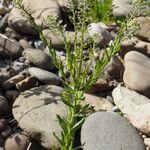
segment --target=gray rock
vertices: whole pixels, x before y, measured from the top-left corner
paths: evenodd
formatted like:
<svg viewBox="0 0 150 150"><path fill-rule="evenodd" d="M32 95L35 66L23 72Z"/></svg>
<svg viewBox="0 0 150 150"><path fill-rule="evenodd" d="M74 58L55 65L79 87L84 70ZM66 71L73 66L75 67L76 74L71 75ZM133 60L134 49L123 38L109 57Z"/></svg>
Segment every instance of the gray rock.
<svg viewBox="0 0 150 150"><path fill-rule="evenodd" d="M44 53L44 51L37 49L27 49L23 51L23 55L29 62L33 64L37 67L47 70L50 70L54 68L54 66L52 62L52 60L48 54Z"/></svg>
<svg viewBox="0 0 150 150"><path fill-rule="evenodd" d="M150 59L144 55L140 53L135 51L131 51L126 54L124 59L125 63L125 70L123 76L123 80L127 86L131 89L141 93L149 97L150 95L150 77L149 79L150 73Z"/></svg>
<svg viewBox="0 0 150 150"><path fill-rule="evenodd" d="M124 115L132 124L132 125L145 134L149 135L150 137L150 99L146 98L146 97L139 94L124 87L119 86L113 90L113 95L114 101L115 103L124 114Z"/></svg>
<svg viewBox="0 0 150 150"><path fill-rule="evenodd" d="M59 149L59 144L57 140L53 135L54 131L59 137L61 129L59 125L58 121L56 117L56 114L66 117L67 113L67 111L66 107L60 100L60 94L62 93L63 89L60 87L52 85L49 86L42 86L28 90L22 93L15 101L13 107L13 114L15 118L18 122L20 127L26 132L28 133L34 138L38 141L39 141L42 146L48 149L52 148L54 146Z"/></svg>
<svg viewBox="0 0 150 150"><path fill-rule="evenodd" d="M58 3L53 0L23 0L23 1L25 8L26 8L30 7L30 11L35 13L32 13L33 17L34 17L37 24L42 24L44 28L46 27L45 20L48 15L51 15L59 17L60 15L60 9ZM38 33L33 26L29 23L27 19L21 15L19 10L15 8L13 8L10 13L8 20L8 23L10 27L19 32L34 35L38 35Z"/></svg>
<svg viewBox="0 0 150 150"><path fill-rule="evenodd" d="M81 141L83 145L84 143L83 150L130 150L145 150L145 147L142 139L136 130L124 119L114 113L102 112L98 112L89 116L86 120L82 127L81 132Z"/></svg>
<svg viewBox="0 0 150 150"><path fill-rule="evenodd" d="M45 84L49 84L56 85L60 84L60 80L58 76L53 73L50 72L39 68L34 67L30 67L32 68L29 68L29 73L40 81L44 83Z"/></svg>

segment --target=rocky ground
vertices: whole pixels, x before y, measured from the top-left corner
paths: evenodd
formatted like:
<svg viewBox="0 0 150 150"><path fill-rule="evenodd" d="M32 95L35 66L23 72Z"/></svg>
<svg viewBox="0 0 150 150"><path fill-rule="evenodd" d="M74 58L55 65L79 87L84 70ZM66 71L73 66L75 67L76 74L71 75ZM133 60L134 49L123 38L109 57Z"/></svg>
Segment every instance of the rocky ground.
<svg viewBox="0 0 150 150"><path fill-rule="evenodd" d="M45 46L40 40L37 32L19 12L18 10L12 7L11 2L9 5L3 4L1 0L0 11L0 119L0 150L44 150L52 148L52 145L59 149L59 145L52 132L59 134L60 130L56 117L56 113L63 116L67 115L66 107L60 100L60 95L63 89L61 82L61 78L53 64ZM133 38L122 43L122 49L118 56L113 57L105 69L103 75L91 89L85 95L85 103L91 104L97 112L90 115L85 122L81 130L81 143L85 144L83 149L87 150L149 150L150 148L150 16L142 16L136 19L139 21L141 28ZM66 3L62 0L24 0L25 5L29 5L37 22L41 23L49 13L64 19L65 13L60 10ZM102 23L92 23L89 27L89 36L96 32L102 35L103 40L99 43L101 47L95 52L95 60L100 58L103 52L102 48L110 42L116 35L116 26L107 26ZM45 27L44 34L52 40L52 45L56 50L58 56L65 62L65 55L64 46L60 37L58 38ZM131 5L124 0L114 0L114 4L118 6L113 10L114 16L124 15L130 11ZM66 36L70 39L74 33L73 31L66 31ZM149 12L149 7L144 9Z"/></svg>

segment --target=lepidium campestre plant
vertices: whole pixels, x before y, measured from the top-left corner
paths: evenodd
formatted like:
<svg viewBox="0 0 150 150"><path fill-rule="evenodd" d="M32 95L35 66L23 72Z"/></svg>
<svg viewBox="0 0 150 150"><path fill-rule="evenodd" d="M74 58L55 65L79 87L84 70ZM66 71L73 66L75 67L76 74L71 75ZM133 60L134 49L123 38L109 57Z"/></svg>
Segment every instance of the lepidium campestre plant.
<svg viewBox="0 0 150 150"><path fill-rule="evenodd" d="M132 37L136 30L137 30L138 26L135 19L139 14L142 4L142 0L138 0L134 1L132 11L124 22L122 23L117 35L114 40L110 43L109 47L105 49L105 53L103 55L102 59L97 60L93 70L89 75L89 71L94 60L94 53L96 46L96 41L99 36L100 35L96 35L89 38L86 42L84 38L87 33L87 20L88 22L87 14L90 7L86 0L69 0L68 5L69 17L74 27L73 44L74 45L70 45L70 39L67 38L66 33L66 25L63 25L61 20L53 16L49 16L45 19L45 23L46 23L49 29L57 35L57 34L63 38L63 40L66 52L66 64L65 68L61 60L57 57L55 49L53 49L51 42L42 32L43 28L42 25L37 24L29 8L25 8L25 7L21 0L14 0L14 5L15 3L16 8L20 9L22 13L29 21L35 28L39 33L41 39L49 49L49 53L52 59L55 66L59 71L62 77L63 87L64 85L64 90L61 97L62 102L67 106L68 110L68 115L66 119L59 115L57 117L60 125L62 129L60 137L54 133L54 135L60 143L61 150L68 150L79 149L74 144L75 134L77 130L81 127L85 120L87 112L89 112L91 108L89 105L81 105L81 102L84 101L84 93L100 78L103 71L105 67L112 57L117 54L120 50L121 42L127 38ZM86 48L89 56L85 56L83 52ZM67 78L65 72L64 67L69 74L69 78Z"/></svg>

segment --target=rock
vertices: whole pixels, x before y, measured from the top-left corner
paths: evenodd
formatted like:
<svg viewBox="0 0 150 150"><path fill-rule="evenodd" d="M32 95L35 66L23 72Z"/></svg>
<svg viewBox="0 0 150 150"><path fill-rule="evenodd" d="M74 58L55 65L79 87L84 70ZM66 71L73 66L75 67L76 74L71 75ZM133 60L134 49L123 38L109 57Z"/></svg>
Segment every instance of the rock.
<svg viewBox="0 0 150 150"><path fill-rule="evenodd" d="M146 97L139 94L124 87L119 86L113 90L113 96L115 104L116 104L123 113L126 118L128 118L134 127L135 127L143 133L149 135L150 135L150 99L146 98Z"/></svg>
<svg viewBox="0 0 150 150"><path fill-rule="evenodd" d="M2 132L1 133L1 134L5 139L10 136L13 132L13 130L10 126L6 126L8 127Z"/></svg>
<svg viewBox="0 0 150 150"><path fill-rule="evenodd" d="M81 143L85 145L83 145L83 150L111 150L145 150L145 147L142 139L137 131L123 118L114 113L106 112L98 112L91 115L87 118L85 122L82 126L81 133Z"/></svg>
<svg viewBox="0 0 150 150"><path fill-rule="evenodd" d="M50 72L45 70L34 67L30 67L32 68L29 68L29 73L43 83L46 84L59 85L60 84L60 80L58 76L53 73Z"/></svg>
<svg viewBox="0 0 150 150"><path fill-rule="evenodd" d="M7 125L7 120L5 119L0 119L0 132L1 132L6 129Z"/></svg>
<svg viewBox="0 0 150 150"><path fill-rule="evenodd" d="M99 37L99 40L98 38L96 42L99 46L106 45L104 46L108 45L111 40L113 40L113 38L109 32L108 33L107 29L103 24L99 23L90 23L88 26L88 33L90 37L92 37L96 35L100 36Z"/></svg>
<svg viewBox="0 0 150 150"><path fill-rule="evenodd" d="M11 104L12 105L15 100L19 95L20 93L16 90L8 90L8 92L7 90L5 94L7 99L10 105Z"/></svg>
<svg viewBox="0 0 150 150"><path fill-rule="evenodd" d="M33 64L37 67L47 70L50 70L54 68L54 64L53 66L52 60L49 55L45 53L41 50L37 49L27 49L23 51L23 55L29 62Z"/></svg>
<svg viewBox="0 0 150 150"><path fill-rule="evenodd" d="M135 50L133 51L137 51L149 57L150 59L150 43L148 42L142 41L139 39L134 37L130 39L125 39L127 40L123 41L122 46L122 50L120 52L121 57L124 57L125 54L129 52Z"/></svg>
<svg viewBox="0 0 150 150"><path fill-rule="evenodd" d="M8 58L10 59L14 59L12 60L19 58L21 55L22 51L21 47L20 47L18 42L16 40L7 38L6 36L2 35L0 37L0 57L4 58L4 59Z"/></svg>
<svg viewBox="0 0 150 150"><path fill-rule="evenodd" d="M131 14L132 8L132 2L134 2L134 0L113 0L113 4L112 2L113 8L113 15L116 16L125 16L129 14L130 12ZM148 5L147 5L143 6L143 7L141 11L141 15L146 16L144 15L149 15L150 9Z"/></svg>
<svg viewBox="0 0 150 150"><path fill-rule="evenodd" d="M113 0L113 7L114 5L113 10L113 15L116 16L124 16L128 14L131 10L131 6L132 7L130 2L129 4L129 0Z"/></svg>
<svg viewBox="0 0 150 150"><path fill-rule="evenodd" d="M144 142L146 146L150 148L150 138L144 138Z"/></svg>
<svg viewBox="0 0 150 150"><path fill-rule="evenodd" d="M18 75L17 75L4 82L2 86L3 88L3 89L7 90L12 88L15 87L16 84L24 79L25 77L25 76L20 74Z"/></svg>
<svg viewBox="0 0 150 150"><path fill-rule="evenodd" d="M46 27L45 20L46 19L48 15L50 15L58 17L60 16L60 9L58 3L53 0L23 0L23 1L25 8L31 7L30 8L30 12L34 12L32 14L35 19L36 23L40 25L41 23L43 26L44 29ZM19 32L34 35L38 35L38 33L33 26L29 23L27 19L21 15L19 10L15 8L13 8L10 13L10 15L8 19L8 23L10 27Z"/></svg>
<svg viewBox="0 0 150 150"><path fill-rule="evenodd" d="M31 44L30 46L29 42L25 41L27 40L22 39L18 41L20 42L19 43L22 48L25 49L31 48Z"/></svg>
<svg viewBox="0 0 150 150"><path fill-rule="evenodd" d="M0 115L4 115L9 113L9 106L7 101L5 97L0 93Z"/></svg>
<svg viewBox="0 0 150 150"><path fill-rule="evenodd" d="M45 29L47 30L43 30L43 34L49 39L51 39L51 44L53 48L60 50L64 50L65 48L64 41L63 37L57 34L54 34L51 30ZM67 38L67 40L69 40L71 46L73 46L74 38L73 38L75 33L71 31L67 31L66 30L65 35ZM78 38L76 39L81 39L79 38L80 36L80 34L78 32Z"/></svg>
<svg viewBox="0 0 150 150"><path fill-rule="evenodd" d="M92 85L90 89L89 88L88 93L95 93L106 90L110 89L110 87L109 82L105 79L101 78L99 79L98 79L96 83Z"/></svg>
<svg viewBox="0 0 150 150"><path fill-rule="evenodd" d="M137 33L137 36L144 40L149 41L150 41L150 17L146 16L148 17L141 17L137 18L137 22L138 21L140 25L140 29Z"/></svg>
<svg viewBox="0 0 150 150"><path fill-rule="evenodd" d="M100 97L88 94L83 95L85 96L84 104L85 102L85 104L89 104L94 107L95 112L96 111L105 110L107 111L111 111L113 107L113 104L112 104L105 98Z"/></svg>
<svg viewBox="0 0 150 150"><path fill-rule="evenodd" d="M116 56L112 57L111 59L104 69L103 74L104 77L108 79L122 79L123 72L124 68L123 64L120 59Z"/></svg>
<svg viewBox="0 0 150 150"><path fill-rule="evenodd" d="M25 134L21 133L16 133L12 135L13 136L8 137L5 143L5 150L27 150L28 147L30 143L29 136L28 138Z"/></svg>
<svg viewBox="0 0 150 150"><path fill-rule="evenodd" d="M149 79L150 73L150 59L144 55L140 53L135 51L131 51L125 55L125 60L124 58L125 64L125 69L123 77L123 80L127 86L131 89L141 93L147 96L150 96L150 77Z"/></svg>
<svg viewBox="0 0 150 150"><path fill-rule="evenodd" d="M38 141L39 141L42 146L48 149L52 148L54 146L57 148L55 149L59 148L59 144L55 137L53 136L53 132L54 132L59 136L60 136L60 132L61 130L58 121L56 117L56 114L66 117L67 113L67 111L66 107L60 100L60 94L64 90L60 87L52 85L48 85L50 86L42 86L28 90L19 95L19 96L15 101L13 107L13 114L15 118L18 122L20 127L32 137Z"/></svg>
<svg viewBox="0 0 150 150"><path fill-rule="evenodd" d="M32 76L31 77L27 77L27 78L21 81L16 84L16 88L20 91L24 91L30 89L34 87L37 87L39 83L38 82L36 78Z"/></svg>
<svg viewBox="0 0 150 150"><path fill-rule="evenodd" d="M0 15L4 15L9 12L9 9L8 8L4 6L0 6Z"/></svg>

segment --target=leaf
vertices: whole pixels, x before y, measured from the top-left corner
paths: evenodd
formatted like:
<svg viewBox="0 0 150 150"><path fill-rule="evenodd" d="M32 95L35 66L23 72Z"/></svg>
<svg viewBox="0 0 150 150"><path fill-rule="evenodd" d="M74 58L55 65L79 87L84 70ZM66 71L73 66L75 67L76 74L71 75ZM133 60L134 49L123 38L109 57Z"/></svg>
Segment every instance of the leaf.
<svg viewBox="0 0 150 150"><path fill-rule="evenodd" d="M53 134L58 141L61 145L63 144L60 138L58 138L58 137L55 133L54 131Z"/></svg>
<svg viewBox="0 0 150 150"><path fill-rule="evenodd" d="M84 123L85 119L86 118L83 118L73 126L72 131L73 132L77 131L82 125Z"/></svg>
<svg viewBox="0 0 150 150"><path fill-rule="evenodd" d="M63 131L66 133L68 132L67 129L67 125L68 125L65 119L64 119L57 114L56 116L58 119L60 125Z"/></svg>

